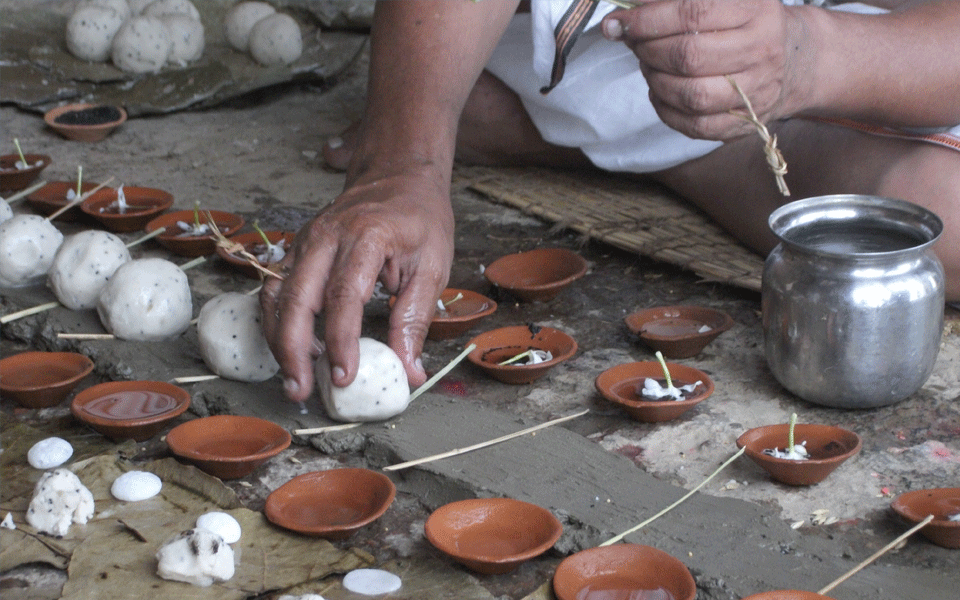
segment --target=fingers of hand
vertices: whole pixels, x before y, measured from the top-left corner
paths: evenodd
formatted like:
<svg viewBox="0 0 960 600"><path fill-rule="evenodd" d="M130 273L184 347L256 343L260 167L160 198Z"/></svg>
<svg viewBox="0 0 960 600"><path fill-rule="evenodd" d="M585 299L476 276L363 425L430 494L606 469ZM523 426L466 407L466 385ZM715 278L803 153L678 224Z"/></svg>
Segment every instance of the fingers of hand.
<svg viewBox="0 0 960 600"><path fill-rule="evenodd" d="M420 358L424 341L436 310L437 299L446 285L448 269L438 266L432 269L422 269L399 294L391 312L388 336L388 345L396 351L406 370L409 384L413 387L419 386L427 379Z"/></svg>

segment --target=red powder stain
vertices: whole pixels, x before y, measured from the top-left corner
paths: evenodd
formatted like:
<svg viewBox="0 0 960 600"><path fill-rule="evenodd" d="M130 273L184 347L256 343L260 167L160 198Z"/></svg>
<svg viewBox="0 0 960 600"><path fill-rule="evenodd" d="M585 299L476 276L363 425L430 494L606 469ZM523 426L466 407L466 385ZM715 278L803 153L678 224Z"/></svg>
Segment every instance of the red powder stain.
<svg viewBox="0 0 960 600"><path fill-rule="evenodd" d="M638 463L642 454L642 449L638 446L629 444L620 447L615 450L615 452L622 455L627 457Z"/></svg>
<svg viewBox="0 0 960 600"><path fill-rule="evenodd" d="M896 437L900 440L905 440L906 438L906 436L901 432L897 432Z"/></svg>
<svg viewBox="0 0 960 600"><path fill-rule="evenodd" d="M454 380L442 379L436 385L446 394L460 397L464 397L469 393L465 384L462 380Z"/></svg>

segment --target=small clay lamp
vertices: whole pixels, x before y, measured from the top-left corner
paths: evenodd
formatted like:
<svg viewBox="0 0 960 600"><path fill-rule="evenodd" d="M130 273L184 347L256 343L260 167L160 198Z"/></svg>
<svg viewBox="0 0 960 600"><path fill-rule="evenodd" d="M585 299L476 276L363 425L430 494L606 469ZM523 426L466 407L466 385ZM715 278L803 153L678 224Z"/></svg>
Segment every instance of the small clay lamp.
<svg viewBox="0 0 960 600"><path fill-rule="evenodd" d="M775 590L749 595L742 600L834 600L833 598L813 592L793 590Z"/></svg>
<svg viewBox="0 0 960 600"><path fill-rule="evenodd" d="M434 511L427 520L424 527L425 535L432 545L451 558L475 572L483 574L501 574L515 570L520 564L544 553L554 545L562 533L562 525L550 511L533 504L509 498L485 498L459 501L447 504Z"/></svg>
<svg viewBox="0 0 960 600"><path fill-rule="evenodd" d="M678 559L653 547L634 544L616 544L588 549L569 556L560 563L555 572L553 580L553 588L558 600L581 600L594 597L624 598L641 596L642 591L652 595L658 591L667 593L675 600L693 600L696 596L696 584L687 567Z"/></svg>
<svg viewBox="0 0 960 600"><path fill-rule="evenodd" d="M197 214L194 210L184 210L165 213L149 221L145 227L148 234L162 227L166 230L156 238L159 243L175 254L187 257L195 257L211 255L216 251L217 242L212 233L200 235L184 235L184 231L179 227L178 221L192 225L197 217L201 225L207 224L211 217L222 234L227 237L232 236L243 226L244 220L240 215L222 211L201 209Z"/></svg>
<svg viewBox="0 0 960 600"><path fill-rule="evenodd" d="M603 372L595 379L595 387L602 396L620 406L633 418L642 422L660 422L674 419L686 412L710 396L715 389L715 384L706 373L689 366L672 363L665 363L671 375L673 385L678 388L700 381L691 394L684 394L684 399L648 399L641 394L645 380L649 378L659 382L664 380L663 366L658 362L650 361L620 364Z"/></svg>
<svg viewBox="0 0 960 600"><path fill-rule="evenodd" d="M30 185L39 175L41 171L51 164L52 160L50 156L41 154L24 154L28 166L19 170L15 165L22 160L19 154L0 155L0 191L7 192L15 192L23 189Z"/></svg>
<svg viewBox="0 0 960 600"><path fill-rule="evenodd" d="M268 520L281 527L307 535L329 539L345 539L382 516L393 502L396 494L396 487L386 475L372 470L357 468L340 468L308 473L295 477L272 492L266 500L264 512Z"/></svg>
<svg viewBox="0 0 960 600"><path fill-rule="evenodd" d="M191 397L187 391L170 383L155 381L118 381L99 384L83 390L74 397L71 403L71 411L74 417L115 442L131 439L140 442L152 438L174 419L184 413L190 407Z"/></svg>
<svg viewBox="0 0 960 600"><path fill-rule="evenodd" d="M892 502L891 508L904 519L913 524L921 522L929 515L934 515L934 519L918 531L934 544L951 549L960 549L960 488L932 488L911 491L903 493Z"/></svg>
<svg viewBox="0 0 960 600"><path fill-rule="evenodd" d="M770 474L773 479L782 483L799 486L816 484L822 481L840 465L860 451L863 442L856 433L839 427L819 424L796 424L794 431L795 445L803 445L809 457L804 460L775 457L763 451L774 449L786 449L789 445L789 424L774 424L750 429L741 435L736 441L738 448L745 448L745 454Z"/></svg>
<svg viewBox="0 0 960 600"><path fill-rule="evenodd" d="M231 253L221 246L216 246L216 253L222 260L248 277L258 279L262 276L262 272L250 264L246 258L236 253ZM246 252L255 257L263 251L260 250L266 247L260 234L256 231L230 236L229 241L242 245ZM284 249L289 251L296 234L292 232L274 231L265 231L264 233L271 244L284 243ZM269 263L260 261L261 266L267 268Z"/></svg>
<svg viewBox="0 0 960 600"><path fill-rule="evenodd" d="M127 113L121 106L97 105L83 103L67 105L52 109L44 115L45 123L65 138L77 141L88 142L95 142L103 140L114 130L127 120Z"/></svg>
<svg viewBox="0 0 960 600"><path fill-rule="evenodd" d="M660 351L667 358L678 359L696 356L713 340L733 325L733 320L727 313L706 307L696 306L665 306L648 309L628 315L625 319L626 326L641 339L647 346L656 351Z"/></svg>
<svg viewBox="0 0 960 600"><path fill-rule="evenodd" d="M77 186L76 181L55 181L47 184L27 196L27 201L43 214L50 215L61 209L72 201L67 199L67 194L71 191L76 192ZM57 221L70 221L75 220L83 214L79 206L74 206L57 217ZM94 182L81 182L80 189L82 195L100 185Z"/></svg>
<svg viewBox="0 0 960 600"><path fill-rule="evenodd" d="M13 398L23 407L34 409L52 407L61 403L83 378L93 371L94 364L89 358L79 353L31 351L16 354L0 360L0 396Z"/></svg>
<svg viewBox="0 0 960 600"><path fill-rule="evenodd" d="M467 357L469 361L483 369L494 378L502 382L512 384L523 384L530 383L542 376L551 368L572 357L578 348L576 341L566 333L553 328L530 325L505 327L482 333L468 342L477 346ZM531 350L547 351L553 356L549 359L535 364L523 364L516 358Z"/></svg>
<svg viewBox="0 0 960 600"><path fill-rule="evenodd" d="M588 267L586 260L574 252L561 248L547 248L534 250L503 256L485 268L484 275L491 283L509 292L521 300L528 302L545 302L553 299L566 287L584 275Z"/></svg>
<svg viewBox="0 0 960 600"><path fill-rule="evenodd" d="M170 208L174 202L174 197L168 192L153 188L130 186L123 186L123 193L127 207L121 213L118 202L118 189L108 188L97 191L80 204L81 211L95 218L108 230L120 233L139 231L143 229L149 221Z"/></svg>
<svg viewBox="0 0 960 600"><path fill-rule="evenodd" d="M166 436L167 445L176 456L194 464L207 473L222 479L236 479L244 477L289 446L291 442L291 435L287 430L267 420L248 416L218 415L191 420L174 427Z"/></svg>
<svg viewBox="0 0 960 600"><path fill-rule="evenodd" d="M438 341L459 337L474 327L481 319L494 313L497 308L497 302L479 293L463 289L447 288L441 292L437 308L428 330L427 339ZM389 301L391 308L395 302L395 297L391 297ZM444 308L440 310L440 303Z"/></svg>

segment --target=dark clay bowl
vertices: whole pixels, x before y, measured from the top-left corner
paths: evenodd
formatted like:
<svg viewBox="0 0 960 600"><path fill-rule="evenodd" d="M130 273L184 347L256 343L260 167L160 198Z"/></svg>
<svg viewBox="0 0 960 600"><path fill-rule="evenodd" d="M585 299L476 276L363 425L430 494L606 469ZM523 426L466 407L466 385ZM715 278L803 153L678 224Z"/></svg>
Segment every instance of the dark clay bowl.
<svg viewBox="0 0 960 600"><path fill-rule="evenodd" d="M918 531L930 541L945 548L960 549L960 521L950 521L949 516L960 514L960 488L933 488L910 491L902 494L893 501L891 508L905 520L915 525L930 515L934 515L934 519Z"/></svg>
<svg viewBox="0 0 960 600"><path fill-rule="evenodd" d="M132 232L142 230L148 222L171 207L175 201L173 195L163 190L143 187L124 186L123 191L126 203L130 206L123 214L119 213L116 207L110 208L118 199L118 190L111 188L99 190L81 203L80 210L98 220L108 230L120 233Z"/></svg>
<svg viewBox="0 0 960 600"><path fill-rule="evenodd" d="M53 407L61 403L83 378L93 371L94 364L89 358L81 354L69 352L52 352L33 351L16 354L0 360L0 391L2 396L12 398L24 407L33 409Z"/></svg>
<svg viewBox="0 0 960 600"><path fill-rule="evenodd" d="M425 523L425 534L430 543L442 552L473 571L483 574L500 574L512 571L522 563L547 551L556 543L562 533L562 525L550 511L533 504L508 498L488 498L484 499L470 499L447 504L434 511Z"/></svg>
<svg viewBox="0 0 960 600"><path fill-rule="evenodd" d="M776 424L751 429L741 435L736 442L739 448L744 448L747 456L770 474L773 479L782 483L799 486L816 484L822 481L845 461L858 453L863 445L860 437L854 432L834 426L815 424L796 424L794 431L794 444L806 442L805 447L810 456L807 460L794 460L774 457L763 453L765 449L779 448L784 449L788 444L789 424Z"/></svg>
<svg viewBox="0 0 960 600"><path fill-rule="evenodd" d="M222 260L248 277L257 279L261 278L262 273L248 262L248 260L237 254L230 254L225 247L217 246L216 253ZM229 237L230 241L242 245L248 253L256 255L255 249L259 246L264 247L262 238L258 232L252 232L234 235ZM285 241L284 247L288 252L296 234L292 232L274 231L266 231L264 232L271 244L276 244L281 240ZM266 263L261 263L262 267L268 267Z"/></svg>
<svg viewBox="0 0 960 600"><path fill-rule="evenodd" d="M696 387L693 396L679 400L646 400L638 391L647 377L660 381L665 377L659 362L647 361L621 364L604 371L595 379L595 387L602 396L618 405L636 420L643 422L659 422L671 420L688 411L711 395L715 389L715 384L707 374L692 367L671 363L666 363L675 387L679 387L701 381L702 385Z"/></svg>
<svg viewBox="0 0 960 600"><path fill-rule="evenodd" d="M727 313L706 307L696 306L666 306L648 309L628 315L625 319L626 326L654 351L660 351L665 357L675 359L688 358L697 355L711 342L733 325L733 320ZM706 327L707 331L700 331Z"/></svg>
<svg viewBox="0 0 960 600"><path fill-rule="evenodd" d="M16 169L15 164L21 160L19 154L0 155L0 192L16 192L29 186L39 175L41 171L51 164L52 159L49 155L35 154L25 154L24 156L30 166L24 169Z"/></svg>
<svg viewBox="0 0 960 600"><path fill-rule="evenodd" d="M188 257L195 257L211 255L216 251L217 243L212 234L201 236L178 236L181 231L177 224L178 220L188 223L194 223L194 210L182 210L167 213L159 216L148 222L145 228L148 234L162 227L166 231L156 237L158 243L177 255ZM244 224L244 219L239 215L222 211L201 209L199 217L200 224L206 224L211 216L222 234L228 238L236 233Z"/></svg>
<svg viewBox="0 0 960 600"><path fill-rule="evenodd" d="M813 592L793 590L775 590L749 595L742 600L834 600L833 598Z"/></svg>
<svg viewBox="0 0 960 600"><path fill-rule="evenodd" d="M126 121L128 115L122 107L114 106L120 115L117 119L107 122L91 124L76 124L58 123L57 119L69 113L93 108L97 105L83 103L65 105L52 109L44 115L45 123L65 138L77 141L88 142L95 142L103 140L114 130Z"/></svg>
<svg viewBox="0 0 960 600"><path fill-rule="evenodd" d="M131 439L139 442L152 438L174 419L184 413L190 407L191 397L187 391L170 383L155 381L118 381L99 384L79 392L71 401L71 411L74 417L115 442Z"/></svg>
<svg viewBox="0 0 960 600"><path fill-rule="evenodd" d="M576 341L566 333L549 327L513 326L492 330L478 335L469 342L477 346L467 357L469 361L486 371L490 376L502 382L512 384L523 384L532 382L545 374L548 370L573 356L578 348ZM498 364L530 349L550 351L553 359L532 365L502 365Z"/></svg>
<svg viewBox="0 0 960 600"><path fill-rule="evenodd" d="M69 203L66 197L69 190L76 190L76 181L57 181L48 183L39 189L26 196L27 201L39 211L46 215L50 215L61 209ZM60 221L72 221L83 215L79 206L74 206L56 218ZM100 185L94 182L81 182L81 194L86 193Z"/></svg>
<svg viewBox="0 0 960 600"><path fill-rule="evenodd" d="M633 544L618 544L588 549L569 556L558 565L553 580L553 588L558 600L583 600L587 598L614 598L647 597L634 594L644 591L651 593L659 590L668 592L674 600L693 600L696 596L696 585L690 572L681 561L664 552L652 547Z"/></svg>
<svg viewBox="0 0 960 600"><path fill-rule="evenodd" d="M361 528L373 522L384 514L395 498L396 488L386 475L368 469L352 468L341 468L307 473L296 477L275 490L268 496L264 510L267 519L278 526L307 535L331 539L345 539Z"/></svg>
<svg viewBox="0 0 960 600"><path fill-rule="evenodd" d="M209 474L222 479L238 479L247 475L289 446L291 442L291 435L287 430L267 420L247 416L219 415L190 420L175 427L166 435L167 444L175 455L195 465Z"/></svg>
<svg viewBox="0 0 960 600"><path fill-rule="evenodd" d="M588 266L586 260L576 253L562 248L535 249L534 250L503 256L485 268L484 275L491 283L509 292L525 302L548 301L554 298L566 287L586 273Z"/></svg>

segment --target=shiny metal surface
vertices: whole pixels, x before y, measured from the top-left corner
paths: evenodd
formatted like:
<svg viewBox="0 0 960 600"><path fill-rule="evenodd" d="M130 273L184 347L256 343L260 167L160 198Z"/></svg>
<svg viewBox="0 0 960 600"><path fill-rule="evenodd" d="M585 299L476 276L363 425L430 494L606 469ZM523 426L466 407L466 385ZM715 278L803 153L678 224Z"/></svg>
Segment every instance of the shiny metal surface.
<svg viewBox="0 0 960 600"><path fill-rule="evenodd" d="M781 242L766 259L762 284L762 303L765 352L769 367L781 384L799 397L816 404L845 408L869 408L893 404L910 396L922 386L931 373L938 353L944 318L944 271L932 248L942 230L942 221L927 209L899 200L858 195L833 195L795 201L773 212L768 223Z"/></svg>

